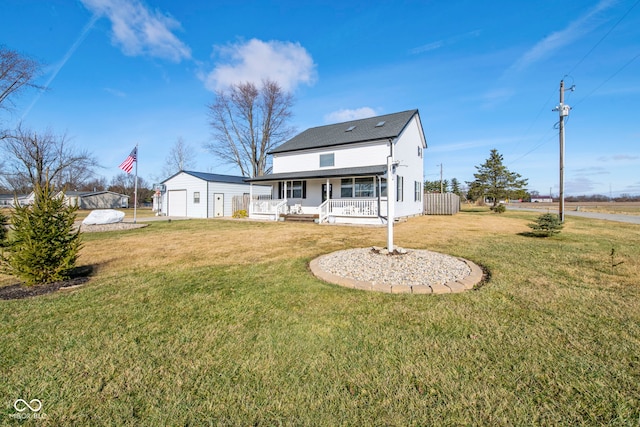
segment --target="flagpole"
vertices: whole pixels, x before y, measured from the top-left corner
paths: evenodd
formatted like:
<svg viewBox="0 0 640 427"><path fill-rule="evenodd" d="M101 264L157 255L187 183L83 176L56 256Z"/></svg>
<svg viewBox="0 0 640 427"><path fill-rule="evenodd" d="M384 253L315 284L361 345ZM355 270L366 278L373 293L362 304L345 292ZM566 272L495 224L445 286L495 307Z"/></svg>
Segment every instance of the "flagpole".
<svg viewBox="0 0 640 427"><path fill-rule="evenodd" d="M134 217L133 221L135 225L137 218L137 199L138 169L138 160L139 156L138 149L138 144L136 144L136 152L135 167L135 171L134 192Z"/></svg>

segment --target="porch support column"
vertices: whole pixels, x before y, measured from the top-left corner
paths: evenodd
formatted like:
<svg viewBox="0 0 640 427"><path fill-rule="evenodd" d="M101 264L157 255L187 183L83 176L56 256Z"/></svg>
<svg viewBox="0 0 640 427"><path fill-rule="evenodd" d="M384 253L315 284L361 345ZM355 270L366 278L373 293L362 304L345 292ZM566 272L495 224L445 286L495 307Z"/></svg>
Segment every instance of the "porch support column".
<svg viewBox="0 0 640 427"><path fill-rule="evenodd" d="M249 212L248 213L249 217L251 217L253 212L253 184L254 183L250 182L249 202L249 206L248 208Z"/></svg>
<svg viewBox="0 0 640 427"><path fill-rule="evenodd" d="M287 182L285 179L283 186L283 199L286 203L287 199Z"/></svg>
<svg viewBox="0 0 640 427"><path fill-rule="evenodd" d="M330 198L330 180L331 179L327 178L326 183L326 200L329 200Z"/></svg>

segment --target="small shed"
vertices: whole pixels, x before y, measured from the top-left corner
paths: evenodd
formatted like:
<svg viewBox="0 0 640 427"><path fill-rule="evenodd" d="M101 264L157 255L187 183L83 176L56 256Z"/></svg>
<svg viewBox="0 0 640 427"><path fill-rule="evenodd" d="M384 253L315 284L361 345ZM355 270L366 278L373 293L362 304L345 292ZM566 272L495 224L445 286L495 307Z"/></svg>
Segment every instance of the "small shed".
<svg viewBox="0 0 640 427"><path fill-rule="evenodd" d="M129 196L126 195L104 190L106 191L84 192L72 191L60 192L59 194L64 197L65 203L72 206L76 206L81 209L93 210L96 209L112 209L127 208L128 204Z"/></svg>
<svg viewBox="0 0 640 427"><path fill-rule="evenodd" d="M232 200L234 196L241 196L250 194L250 185L245 182L246 177L190 171L181 171L162 182L164 186L158 206L159 213L163 215L196 218L229 217L233 215ZM253 195L271 195L271 186L253 185Z"/></svg>

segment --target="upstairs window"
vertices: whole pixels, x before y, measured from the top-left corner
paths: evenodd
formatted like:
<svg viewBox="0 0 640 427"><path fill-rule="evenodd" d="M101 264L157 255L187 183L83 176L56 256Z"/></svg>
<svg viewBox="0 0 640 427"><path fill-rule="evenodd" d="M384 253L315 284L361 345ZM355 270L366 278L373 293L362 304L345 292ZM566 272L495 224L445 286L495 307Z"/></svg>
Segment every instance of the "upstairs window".
<svg viewBox="0 0 640 427"><path fill-rule="evenodd" d="M320 154L319 163L320 168L324 167L333 167L335 163L334 160L334 153L331 153L327 154Z"/></svg>

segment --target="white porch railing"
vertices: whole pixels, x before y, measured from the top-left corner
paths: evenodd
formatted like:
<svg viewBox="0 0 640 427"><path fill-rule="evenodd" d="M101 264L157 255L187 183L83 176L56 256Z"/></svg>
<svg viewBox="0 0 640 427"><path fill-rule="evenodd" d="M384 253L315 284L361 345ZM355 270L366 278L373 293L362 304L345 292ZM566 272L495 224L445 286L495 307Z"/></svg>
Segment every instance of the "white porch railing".
<svg viewBox="0 0 640 427"><path fill-rule="evenodd" d="M261 215L275 215L274 219L277 220L280 215L286 213L287 205L287 201L279 199L273 199L265 200L255 199L251 201L251 213Z"/></svg>
<svg viewBox="0 0 640 427"><path fill-rule="evenodd" d="M320 205L319 212L319 223L326 222L330 216L357 217L378 217L378 199L372 198L374 199L331 199L327 200ZM383 201L384 205L386 206L386 201Z"/></svg>

